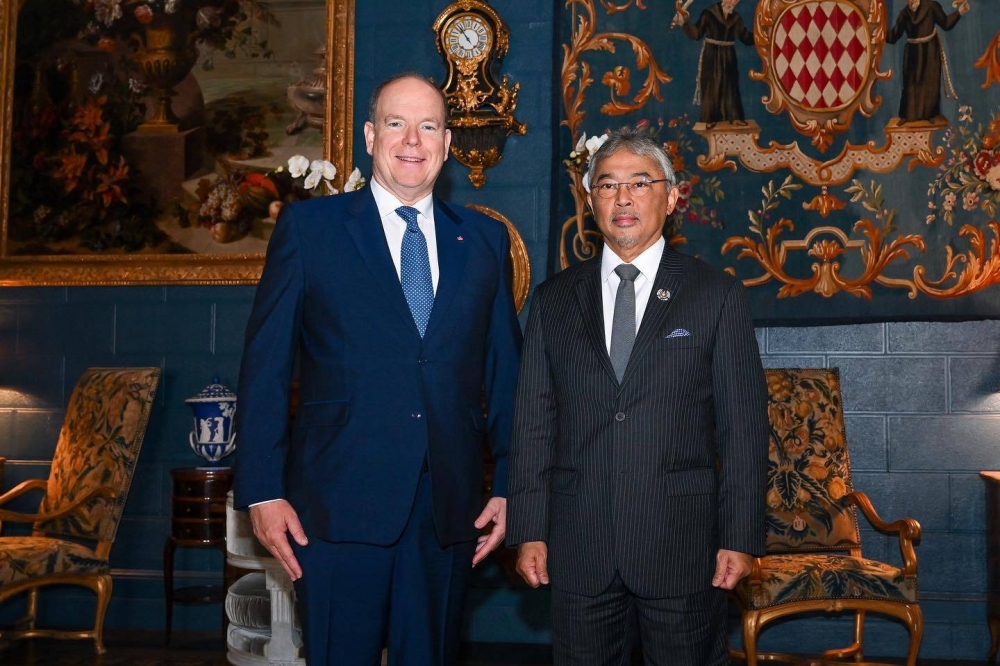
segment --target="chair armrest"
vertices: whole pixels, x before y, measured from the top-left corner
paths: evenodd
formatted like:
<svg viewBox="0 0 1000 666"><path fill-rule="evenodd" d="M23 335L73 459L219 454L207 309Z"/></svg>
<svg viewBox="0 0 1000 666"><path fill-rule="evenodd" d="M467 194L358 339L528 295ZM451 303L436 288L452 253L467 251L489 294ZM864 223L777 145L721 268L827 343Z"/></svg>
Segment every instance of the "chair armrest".
<svg viewBox="0 0 1000 666"><path fill-rule="evenodd" d="M904 565L902 572L906 575L917 575L917 560L912 542L920 538L921 530L919 523L914 518L904 518L891 523L887 523L879 517L867 495L859 491L855 491L845 496L842 501L847 505L853 505L858 507L864 515L867 521L876 529L884 533L897 533L900 541L900 549Z"/></svg>
<svg viewBox="0 0 1000 666"><path fill-rule="evenodd" d="M741 581L745 584L756 584L762 582L761 570L760 566L761 562L761 558L757 557L752 557L750 571L745 575Z"/></svg>
<svg viewBox="0 0 1000 666"><path fill-rule="evenodd" d="M60 518L71 513L87 502L99 497L113 499L117 496L116 490L109 486L102 486L94 489L57 511L49 513L39 513L31 514L16 512L0 509L0 521L6 520L21 523L30 523ZM9 495L23 486L37 481L26 481L6 495ZM44 485L46 481L40 481ZM25 488L22 493L29 489Z"/></svg>
<svg viewBox="0 0 1000 666"><path fill-rule="evenodd" d="M32 490L45 490L47 487L47 481L42 479L29 479L19 484L15 487L0 496L0 506Z"/></svg>

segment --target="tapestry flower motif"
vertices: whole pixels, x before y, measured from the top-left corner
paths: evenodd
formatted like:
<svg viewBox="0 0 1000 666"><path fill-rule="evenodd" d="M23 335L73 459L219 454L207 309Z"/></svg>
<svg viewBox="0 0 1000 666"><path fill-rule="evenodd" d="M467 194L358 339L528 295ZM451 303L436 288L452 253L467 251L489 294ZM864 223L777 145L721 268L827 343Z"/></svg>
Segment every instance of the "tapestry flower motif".
<svg viewBox="0 0 1000 666"><path fill-rule="evenodd" d="M979 210L994 218L1000 205L1000 113L994 114L986 124L975 124L972 106L964 106L960 108L959 123L946 131L944 146L946 157L938 168L938 174L928 187L928 213L925 223L930 224L940 219L950 225L954 223L956 210L961 206L961 210L970 211Z"/></svg>
<svg viewBox="0 0 1000 666"><path fill-rule="evenodd" d="M839 501L850 491L850 467L844 439L838 381L833 371L811 371L787 369L767 371L769 398L768 406L770 427L767 503L768 507L767 532L769 550L794 550L807 543L819 548L845 547L858 541L855 514Z"/></svg>

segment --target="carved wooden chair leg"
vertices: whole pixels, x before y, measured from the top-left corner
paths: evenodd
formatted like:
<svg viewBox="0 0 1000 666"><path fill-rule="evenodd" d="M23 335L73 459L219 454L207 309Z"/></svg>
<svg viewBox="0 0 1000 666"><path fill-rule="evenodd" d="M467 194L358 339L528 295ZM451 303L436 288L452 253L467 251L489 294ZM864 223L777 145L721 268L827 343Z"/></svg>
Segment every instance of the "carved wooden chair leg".
<svg viewBox="0 0 1000 666"><path fill-rule="evenodd" d="M864 610L856 611L855 618L855 643L857 647L857 652L854 657L856 661L860 662L863 661L863 644L864 624L866 615Z"/></svg>
<svg viewBox="0 0 1000 666"><path fill-rule="evenodd" d="M32 631L36 629L36 625L38 613L38 607L39 587L32 587L27 592L26 614L16 623L16 627L20 630L27 630Z"/></svg>
<svg viewBox="0 0 1000 666"><path fill-rule="evenodd" d="M857 662L863 661L863 635L865 615L865 610L856 610L854 617L854 642L850 645L840 648L828 650L822 653L821 660L844 660L850 658Z"/></svg>
<svg viewBox="0 0 1000 666"><path fill-rule="evenodd" d="M906 664L906 666L916 666L918 654L922 638L923 624L922 612L919 606L915 604L907 606L908 616L908 629L910 633L910 640Z"/></svg>
<svg viewBox="0 0 1000 666"><path fill-rule="evenodd" d="M107 652L103 642L103 628L106 612L112 595L113 583L110 575L102 575L97 578L94 589L97 594L97 606L95 614L94 635L95 654L102 655Z"/></svg>
<svg viewBox="0 0 1000 666"><path fill-rule="evenodd" d="M743 613L742 623L743 649L745 654L746 666L757 666L758 662L757 655L756 641L759 630L759 619L760 615L759 611L752 611Z"/></svg>

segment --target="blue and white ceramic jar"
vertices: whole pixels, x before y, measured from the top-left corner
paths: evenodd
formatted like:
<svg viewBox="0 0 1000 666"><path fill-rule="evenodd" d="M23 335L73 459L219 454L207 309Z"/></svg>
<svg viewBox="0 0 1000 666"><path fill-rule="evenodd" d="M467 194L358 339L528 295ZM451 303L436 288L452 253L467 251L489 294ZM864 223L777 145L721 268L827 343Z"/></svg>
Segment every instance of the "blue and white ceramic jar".
<svg viewBox="0 0 1000 666"><path fill-rule="evenodd" d="M236 394L220 383L219 376L214 376L212 383L195 396L184 401L192 410L194 418L194 429L189 438L190 444L195 453L207 460L210 466L219 466L220 460L235 451L235 437L234 422L237 398Z"/></svg>

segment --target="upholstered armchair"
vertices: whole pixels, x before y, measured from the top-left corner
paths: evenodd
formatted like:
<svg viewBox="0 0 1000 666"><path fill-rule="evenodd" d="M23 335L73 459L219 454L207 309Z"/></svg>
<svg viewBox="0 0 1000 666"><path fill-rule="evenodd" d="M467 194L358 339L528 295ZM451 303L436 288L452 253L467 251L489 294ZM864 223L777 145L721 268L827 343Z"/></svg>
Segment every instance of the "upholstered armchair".
<svg viewBox="0 0 1000 666"><path fill-rule="evenodd" d="M70 397L48 480L28 480L0 496L0 521L32 523L31 536L0 536L0 603L22 592L27 592L27 615L15 628L0 635L4 641L36 637L93 639L97 654L104 654L103 623L112 590L109 557L129 489L160 376L160 368L90 368L83 373ZM93 629L78 631L37 629L38 590L49 585L79 585L93 590L98 595ZM17 513L3 508L9 501L38 489L44 492L37 513Z"/></svg>
<svg viewBox="0 0 1000 666"><path fill-rule="evenodd" d="M866 612L887 614L903 621L911 635L906 665L915 666L922 637L923 618L918 604L917 563L913 542L920 537L920 525L910 517L889 524L879 517L866 494L853 490L843 422L841 391L837 368L823 369L773 369L767 371L770 430L767 502L767 555L755 560L751 574L737 585L736 594L742 608L743 651L732 650L735 655L745 657L748 666L756 666L759 660L800 662L801 656L776 653L757 653L759 631L770 621L800 613L853 611L854 615L854 642L846 647L825 651L823 661L852 658L861 661L864 623ZM898 536L903 568L862 557L856 509L879 531Z"/></svg>

